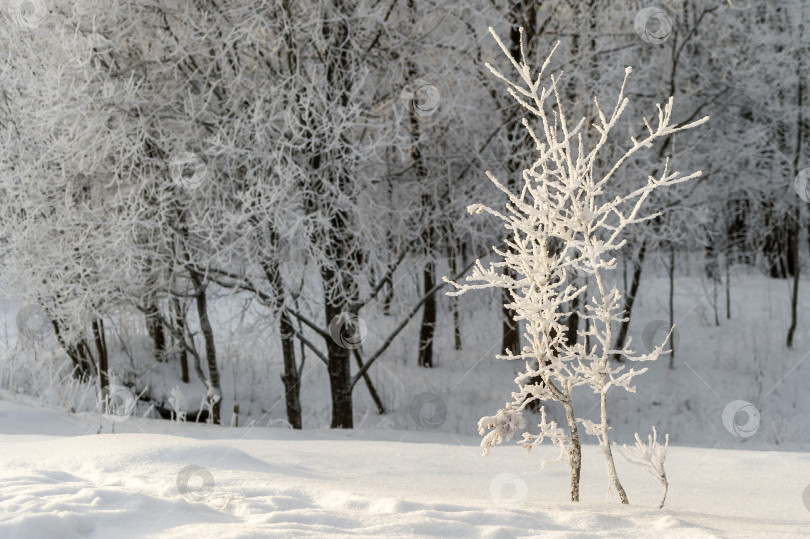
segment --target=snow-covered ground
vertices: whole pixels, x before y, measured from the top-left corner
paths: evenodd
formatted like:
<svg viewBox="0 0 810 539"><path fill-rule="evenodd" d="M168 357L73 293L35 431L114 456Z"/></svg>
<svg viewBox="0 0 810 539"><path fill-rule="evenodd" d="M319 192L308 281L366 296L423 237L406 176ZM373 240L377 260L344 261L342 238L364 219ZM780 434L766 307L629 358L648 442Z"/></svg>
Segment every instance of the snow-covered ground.
<svg viewBox="0 0 810 539"><path fill-rule="evenodd" d="M518 446L501 447L482 458L476 436L384 430L345 431L210 427L136 418L118 424L86 414L69 415L10 400L3 392L0 413L0 538L146 537L313 537L329 535L359 537L756 537L807 537L810 532L810 494L803 493L810 483L810 454L672 447L667 467L671 485L665 510L654 509L660 493L655 480L619 457L617 463L633 506L621 506L609 488L601 456L593 445L584 448L582 503L567 503L567 467L553 462L541 471L540 460L555 457L553 447L543 447L527 456Z"/></svg>

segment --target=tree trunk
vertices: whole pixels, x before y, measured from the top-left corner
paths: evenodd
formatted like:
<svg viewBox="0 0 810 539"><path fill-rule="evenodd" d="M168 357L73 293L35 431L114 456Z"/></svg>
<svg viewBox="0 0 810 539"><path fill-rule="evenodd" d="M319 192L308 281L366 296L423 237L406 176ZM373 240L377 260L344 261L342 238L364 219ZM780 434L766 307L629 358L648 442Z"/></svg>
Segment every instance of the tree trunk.
<svg viewBox="0 0 810 539"><path fill-rule="evenodd" d="M791 323L787 335L786 344L788 348L792 348L794 336L797 325L797 314L798 294L800 278L800 266L798 262L799 256L799 232L800 230L799 223L801 216L801 209L797 206L795 212L796 226L791 228L793 228L790 240L790 249L793 254L793 258L797 261L793 277L793 282L791 298Z"/></svg>
<svg viewBox="0 0 810 539"><path fill-rule="evenodd" d="M201 331L205 342L206 360L208 368L207 389L208 404L211 411L211 419L214 424L220 424L220 409L222 397L218 370L214 335L207 310L207 303L206 288L200 276L195 271L191 271L190 275L195 291L196 304Z"/></svg>
<svg viewBox="0 0 810 539"><path fill-rule="evenodd" d="M104 330L103 321L101 318L93 319L92 325L94 340L98 356L98 368L100 384L102 390L108 386L108 357L106 341Z"/></svg>
<svg viewBox="0 0 810 539"><path fill-rule="evenodd" d="M285 399L288 422L295 429L302 429L302 416L300 400L300 375L296 364L294 341L295 330L289 315L284 307L285 297L285 289L283 280L278 266L266 261L262 265L266 277L273 291L275 299L275 309L279 322L279 329L284 370L281 377L285 390ZM269 244L276 246L279 242L279 237L272 224L269 228Z"/></svg>
<svg viewBox="0 0 810 539"><path fill-rule="evenodd" d="M788 331L787 340L787 347L792 348L794 335L797 324L797 312L800 266L800 252L799 243L801 228L801 207L797 204L794 214L794 221L791 227L790 250L792 254L792 258L795 262L794 280L791 301L791 325ZM796 145L793 164L794 177L798 176L800 157L802 153L805 126L803 108L806 79L806 70L804 64L805 55L800 54L797 69L798 82L797 95L797 108L798 112ZM804 34L804 27L800 26L800 41Z"/></svg>
<svg viewBox="0 0 810 539"><path fill-rule="evenodd" d="M432 196L424 192L421 197L422 213L425 225L422 235L423 247L426 257L425 265L423 269L423 285L425 293L432 290L436 283L435 252L435 240L436 232L431 221L432 211L436 204ZM433 368L433 339L437 313L435 294L430 294L423 306L423 314L420 329L418 351L418 365L422 367ZM411 137L411 144L410 155L413 160L416 180L422 182L428 177L426 167L419 144L420 136L419 123L415 114L411 113L408 123ZM407 76L410 81L417 78L417 68L413 62L407 61ZM415 22L417 13L414 0L409 0L408 5L412 21Z"/></svg>
<svg viewBox="0 0 810 539"><path fill-rule="evenodd" d="M624 345L628 333L631 316L635 298L639 288L641 275L646 252L646 239L641 244L637 258L633 262L633 274L631 287L627 294L625 302L625 314L626 320L621 323L619 332L617 338L615 349L621 349ZM619 362L622 362L621 354L614 354L613 359Z"/></svg>
<svg viewBox="0 0 810 539"><path fill-rule="evenodd" d="M603 432L604 444L602 448L606 458L607 465L609 476L612 481L621 500L622 504L629 504L627 496L622 486L617 474L610 444L608 429L609 429L607 417L606 404L606 393L602 391L600 400L601 408L601 421Z"/></svg>
<svg viewBox="0 0 810 539"><path fill-rule="evenodd" d="M52 319L52 324L54 328L55 337L68 356L71 360L74 366L73 373L80 381L85 381L92 377L95 373L96 368L85 352L85 348L81 348L81 344L74 346L66 342L62 335L59 324L56 320Z"/></svg>
<svg viewBox="0 0 810 539"><path fill-rule="evenodd" d="M452 313L454 336L454 350L458 351L462 350L462 342L458 296L451 296L449 300ZM458 272L457 248L457 244L452 230L450 230L451 240L448 250L448 257L451 274L455 276Z"/></svg>
<svg viewBox="0 0 810 539"><path fill-rule="evenodd" d="M715 246L714 238L710 237L704 249L705 255L705 262L704 266L706 275L713 283L711 289L712 298L710 302L713 309L715 320L715 325L719 327L718 288L721 282L720 273L720 267L717 250Z"/></svg>
<svg viewBox="0 0 810 539"><path fill-rule="evenodd" d="M562 403L566 413L566 417L569 429L569 434L571 442L571 449L569 453L570 466L571 470L571 502L579 502L579 494L581 467L581 445L579 439L577 421L570 400Z"/></svg>
<svg viewBox="0 0 810 539"><path fill-rule="evenodd" d="M431 294L424 303L423 308L423 314L420 328L419 345L418 365L422 367L433 368L433 341L436 319L436 299L435 294ZM436 283L436 274L435 263L430 257L426 262L423 272L423 286L425 292L432 290ZM432 230L428 230L428 236L432 236Z"/></svg>
<svg viewBox="0 0 810 539"><path fill-rule="evenodd" d="M287 413L287 419L293 429L302 429L302 416L300 400L300 379L296 364L293 338L294 332L293 326L288 314L282 308L279 313L279 327L281 335L282 353L284 371L281 378L285 388L285 397Z"/></svg>
<svg viewBox="0 0 810 539"><path fill-rule="evenodd" d="M392 275L390 274L384 278L384 287L385 293L383 297L383 312L385 316L390 316L394 298L394 289Z"/></svg>
<svg viewBox="0 0 810 539"><path fill-rule="evenodd" d="M730 292L730 264L727 258L726 267L726 308L727 320L730 320L731 297Z"/></svg>
<svg viewBox="0 0 810 539"><path fill-rule="evenodd" d="M353 428L352 389L349 356L350 351L337 343L332 338L326 339L327 347L327 368L330 381L332 405L332 411L331 428ZM327 296L325 303L325 316L328 323L335 317L347 310L332 303L332 299ZM334 279L327 275L323 282L329 283ZM332 273L327 270L327 274Z"/></svg>
<svg viewBox="0 0 810 539"><path fill-rule="evenodd" d="M519 325L515 320L517 313L506 306L514 301L508 290L502 289L501 295L502 307L502 338L501 353L505 354L510 352L514 355L521 354L521 347ZM508 267L504 270L508 277L514 277L513 273Z"/></svg>
<svg viewBox="0 0 810 539"><path fill-rule="evenodd" d="M184 310L178 298L171 298L173 322L185 341L186 336L186 322ZM189 375L188 352L184 345L179 346L179 358L181 369L181 378L184 383L189 383L190 380Z"/></svg>
<svg viewBox="0 0 810 539"><path fill-rule="evenodd" d="M452 300L453 322L454 334L454 350L459 351L463 350L463 343L462 339L461 330L460 314L458 306L458 301L457 297L453 297Z"/></svg>
<svg viewBox="0 0 810 539"><path fill-rule="evenodd" d="M154 357L157 362L163 361L165 349L165 335L163 327L159 319L159 309L156 302L150 301L147 306L147 311L145 314L145 320L148 334L152 338L154 346Z"/></svg>
<svg viewBox="0 0 810 539"><path fill-rule="evenodd" d="M566 321L567 328L566 333L566 337L567 343L571 346L578 341L578 331L579 319L578 310L580 302L580 297L578 296L572 299L570 306L571 313L568 317ZM575 282L574 286L578 286Z"/></svg>
<svg viewBox="0 0 810 539"><path fill-rule="evenodd" d="M351 268L346 268L351 257L344 242L348 232L345 228L346 219L342 212L337 212L332 219L332 226L327 233L327 251L329 260L334 261L334 267L327 262L320 269L324 296L325 322L330 326L334 318L347 314L356 315L356 309L347 298L355 296L355 289L351 276ZM332 404L331 428L353 428L352 381L350 359L350 350L330 336L324 339L327 346L327 370L329 375Z"/></svg>

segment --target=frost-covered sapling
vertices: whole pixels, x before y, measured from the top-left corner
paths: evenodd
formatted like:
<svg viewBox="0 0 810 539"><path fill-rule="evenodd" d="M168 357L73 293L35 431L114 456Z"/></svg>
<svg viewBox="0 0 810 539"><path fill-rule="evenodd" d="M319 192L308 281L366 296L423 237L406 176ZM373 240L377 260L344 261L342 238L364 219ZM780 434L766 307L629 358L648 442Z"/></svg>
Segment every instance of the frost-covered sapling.
<svg viewBox="0 0 810 539"><path fill-rule="evenodd" d="M179 386L175 386L170 393L169 402L173 411L173 420L185 422L186 420L186 413L185 409L186 405L186 400Z"/></svg>
<svg viewBox="0 0 810 539"><path fill-rule="evenodd" d="M668 490L668 484L664 466L667 454L669 438L668 434L665 435L665 444L662 446L657 440L657 430L653 425L652 430L652 435L648 435L648 440L646 444L642 442L637 432L635 434L636 442L634 448L628 451L626 445L623 448L622 454L628 462L640 465L658 481L663 490L662 497L657 508L663 508L666 498Z"/></svg>
<svg viewBox="0 0 810 539"><path fill-rule="evenodd" d="M629 502L616 473L608 435L607 392L614 386L633 392L632 378L646 369L624 371L625 364L614 368L608 362L614 353L632 361L652 361L664 352L662 344L646 355L636 355L628 342L619 350L612 349L612 324L624 318L622 296L616 287L608 287L605 274L616 269L615 252L625 244L624 234L628 226L654 218L659 214L640 215L640 209L652 191L700 176L700 171L683 178L664 164L660 177L649 176L644 184L623 196L610 196L605 192L617 172L628 159L643 148L650 148L656 140L706 122L709 117L681 126L670 123L674 99L659 109L655 128L645 117L646 135L640 139L630 137L630 146L615 160L603 154L611 132L629 103L623 92L631 70L628 66L614 110L607 116L594 98L595 118L586 133L584 117L571 126L558 90L561 75L550 75L545 86L540 87L552 56L547 57L535 79L526 61L521 29L521 63L515 60L493 30L489 30L519 76L517 84L487 63L488 69L508 86L509 93L533 118L532 122L522 119L538 156L523 172L521 189L515 192L487 171L488 178L508 197L505 213L479 203L468 206L469 213L488 213L502 220L508 232L504 249L492 248L500 258L485 268L478 260L466 284L454 283L453 296L473 289L504 288L513 300L505 306L517 313L515 321L525 320L525 334L528 344L518 356L508 352L499 359L524 359L526 368L516 379L519 390L511 394L514 400L493 416L479 420L480 434L492 429L481 442L485 452L526 426L521 412L532 401L553 401L561 404L566 414L567 433L554 422L548 422L542 406L539 434L524 433L521 443L527 451L547 438L560 447L560 459L571 466L571 499L578 502L581 455L577 424L582 423L588 434L596 436L606 457L608 474L623 504ZM572 299L585 295L587 287L574 287L572 275L584 275L595 290L589 300L580 299L579 317L588 321L587 329L577 332L583 339L568 343L564 321L571 315ZM600 422L594 422L575 417L572 389L588 384L600 397ZM591 345L587 350L583 342L586 335Z"/></svg>

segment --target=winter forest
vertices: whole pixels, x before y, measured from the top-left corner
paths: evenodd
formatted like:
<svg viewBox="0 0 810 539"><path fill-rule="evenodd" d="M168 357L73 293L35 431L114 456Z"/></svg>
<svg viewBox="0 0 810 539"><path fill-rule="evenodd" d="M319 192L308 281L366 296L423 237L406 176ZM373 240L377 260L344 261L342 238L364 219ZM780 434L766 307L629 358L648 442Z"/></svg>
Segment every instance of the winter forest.
<svg viewBox="0 0 810 539"><path fill-rule="evenodd" d="M0 538L165 537L807 537L810 532L810 138L810 4L802 0L662 0L656 3L594 0L0 0Z"/></svg>

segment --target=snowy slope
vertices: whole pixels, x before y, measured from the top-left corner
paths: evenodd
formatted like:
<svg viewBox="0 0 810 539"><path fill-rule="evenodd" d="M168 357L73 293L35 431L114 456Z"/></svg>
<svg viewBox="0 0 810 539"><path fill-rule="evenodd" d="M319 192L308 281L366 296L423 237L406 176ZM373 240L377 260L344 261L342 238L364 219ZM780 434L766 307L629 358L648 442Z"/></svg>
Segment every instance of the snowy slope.
<svg viewBox="0 0 810 539"><path fill-rule="evenodd" d="M544 447L529 455L513 445L494 448L489 457L481 457L477 437L387 430L347 431L209 427L135 418L117 424L89 415L67 415L11 400L7 392L0 401L0 538L75 537L256 537L342 536L363 537L804 537L810 535L810 512L801 499L810 481L810 454L672 447L667 469L671 486L665 510L654 510L660 492L653 479L620 458L616 461L633 506L620 506L612 492L609 496L603 463L594 446L584 447L582 504L567 503L567 468L555 462L540 470L541 458L555 458L555 448Z"/></svg>

